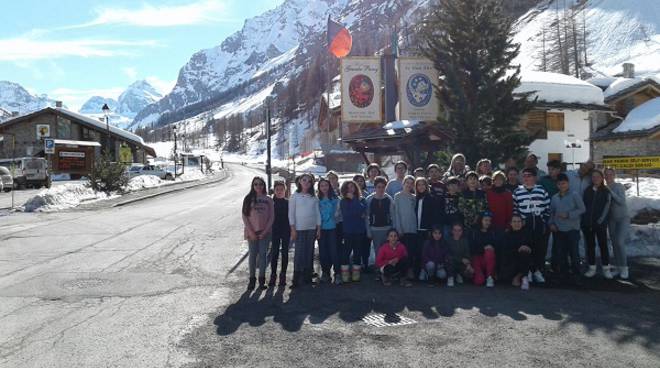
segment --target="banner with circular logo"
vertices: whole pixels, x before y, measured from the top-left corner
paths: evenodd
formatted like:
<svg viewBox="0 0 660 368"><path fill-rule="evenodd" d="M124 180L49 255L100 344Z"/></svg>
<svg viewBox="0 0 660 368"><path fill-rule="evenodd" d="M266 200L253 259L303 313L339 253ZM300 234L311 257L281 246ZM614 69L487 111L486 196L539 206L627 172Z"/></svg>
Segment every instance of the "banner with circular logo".
<svg viewBox="0 0 660 368"><path fill-rule="evenodd" d="M424 58L414 58L404 57L398 59L399 91L399 120L437 121L439 113L439 104L435 94L434 87L438 80L438 74L431 61Z"/></svg>
<svg viewBox="0 0 660 368"><path fill-rule="evenodd" d="M381 72L380 59L376 57L350 57L341 59L341 79L342 121L349 123L382 123L381 104Z"/></svg>

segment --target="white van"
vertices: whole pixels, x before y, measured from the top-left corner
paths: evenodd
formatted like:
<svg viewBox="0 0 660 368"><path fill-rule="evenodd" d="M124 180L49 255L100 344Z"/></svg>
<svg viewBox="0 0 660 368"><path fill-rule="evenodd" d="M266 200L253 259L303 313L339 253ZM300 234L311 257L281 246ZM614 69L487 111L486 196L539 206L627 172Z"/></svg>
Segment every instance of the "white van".
<svg viewBox="0 0 660 368"><path fill-rule="evenodd" d="M51 185L51 179L48 170L48 165L45 158L33 157L21 157L23 158L9 159L4 159L0 160L0 166L4 166L11 171L13 162L14 164L15 175L13 179L15 188L22 188L31 187L40 188L44 186L49 189Z"/></svg>

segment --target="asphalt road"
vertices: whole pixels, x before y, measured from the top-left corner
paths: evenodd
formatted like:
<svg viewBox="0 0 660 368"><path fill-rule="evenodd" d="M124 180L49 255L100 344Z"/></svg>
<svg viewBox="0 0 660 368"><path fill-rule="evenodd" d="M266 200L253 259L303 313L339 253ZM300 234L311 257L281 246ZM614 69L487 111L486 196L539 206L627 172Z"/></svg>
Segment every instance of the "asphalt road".
<svg viewBox="0 0 660 368"><path fill-rule="evenodd" d="M406 289L396 286L385 288L368 277L359 285L306 287L292 292L280 288L250 294L245 292L247 270L244 262L230 273L245 251L240 218L240 203L256 170L232 165L232 176L223 182L158 197L123 207L49 214L16 214L0 217L0 367L117 367L326 366L550 367L571 366L598 367L660 367L660 294L650 274L660 269L657 260L649 260L633 274L640 279L630 283L595 281L586 290L533 288L527 293L502 285L490 290L465 285L451 289L419 285Z"/></svg>

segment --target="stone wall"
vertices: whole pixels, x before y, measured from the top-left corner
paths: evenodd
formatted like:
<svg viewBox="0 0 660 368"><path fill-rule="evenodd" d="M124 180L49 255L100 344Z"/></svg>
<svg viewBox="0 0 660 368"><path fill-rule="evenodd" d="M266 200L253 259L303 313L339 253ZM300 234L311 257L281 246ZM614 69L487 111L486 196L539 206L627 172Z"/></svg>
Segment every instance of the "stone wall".
<svg viewBox="0 0 660 368"><path fill-rule="evenodd" d="M641 137L637 138L616 139L592 141L593 157L594 161L598 164L602 163L603 157L606 156L635 156L658 155L660 154L660 139L653 139L646 137Z"/></svg>

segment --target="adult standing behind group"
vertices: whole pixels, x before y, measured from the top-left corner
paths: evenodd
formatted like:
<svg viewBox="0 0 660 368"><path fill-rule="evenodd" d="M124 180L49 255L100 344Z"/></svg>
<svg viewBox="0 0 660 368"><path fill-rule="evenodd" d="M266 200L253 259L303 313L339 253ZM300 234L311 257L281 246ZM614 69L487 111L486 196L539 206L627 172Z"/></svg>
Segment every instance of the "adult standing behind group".
<svg viewBox="0 0 660 368"><path fill-rule="evenodd" d="M386 192L390 197L394 198L395 195L403 189L403 182L408 170L408 165L404 161L400 161L395 164L394 168L395 172L395 178L390 180L387 184L386 188Z"/></svg>
<svg viewBox="0 0 660 368"><path fill-rule="evenodd" d="M453 155L450 164L449 169L444 173L443 177L443 181L447 181L451 177L455 177L459 179L462 185L465 178L465 175L469 172L469 168L466 164L466 159L464 155L460 153L456 153L458 154Z"/></svg>

